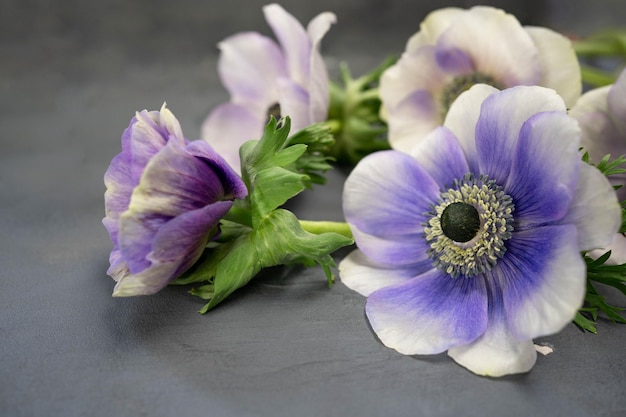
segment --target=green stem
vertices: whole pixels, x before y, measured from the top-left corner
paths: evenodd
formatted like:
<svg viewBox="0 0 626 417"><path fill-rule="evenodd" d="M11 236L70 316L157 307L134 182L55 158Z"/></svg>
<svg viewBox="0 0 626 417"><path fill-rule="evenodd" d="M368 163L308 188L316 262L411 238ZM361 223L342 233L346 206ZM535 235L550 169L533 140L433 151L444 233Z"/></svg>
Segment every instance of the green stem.
<svg viewBox="0 0 626 417"><path fill-rule="evenodd" d="M320 234L330 232L332 232L340 234L353 240L353 236L350 228L348 224L344 222L322 221L316 221L298 220L303 229L311 233L316 234Z"/></svg>
<svg viewBox="0 0 626 417"><path fill-rule="evenodd" d="M610 73L601 70L590 66L585 65L581 65L581 74L583 82L587 83L594 87L599 87L609 85L615 82L615 76Z"/></svg>

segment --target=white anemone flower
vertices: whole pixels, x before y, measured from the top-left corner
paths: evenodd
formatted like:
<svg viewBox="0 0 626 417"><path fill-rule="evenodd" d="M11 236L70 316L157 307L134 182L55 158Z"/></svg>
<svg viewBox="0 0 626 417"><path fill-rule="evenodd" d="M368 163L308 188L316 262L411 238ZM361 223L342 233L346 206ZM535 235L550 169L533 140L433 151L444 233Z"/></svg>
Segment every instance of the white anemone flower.
<svg viewBox="0 0 626 417"><path fill-rule="evenodd" d="M471 9L445 8L431 12L421 24L419 32L410 38L404 52L398 62L381 76L380 93L383 106L380 116L388 121L390 145L395 149L407 152L436 127L443 124L450 105L462 92L479 83L485 83L501 89L519 85L538 85L554 89L562 96L567 106L571 107L581 95L581 82L580 67L570 41L565 37L549 29L538 27L523 27L515 17L499 9L477 5Z"/></svg>

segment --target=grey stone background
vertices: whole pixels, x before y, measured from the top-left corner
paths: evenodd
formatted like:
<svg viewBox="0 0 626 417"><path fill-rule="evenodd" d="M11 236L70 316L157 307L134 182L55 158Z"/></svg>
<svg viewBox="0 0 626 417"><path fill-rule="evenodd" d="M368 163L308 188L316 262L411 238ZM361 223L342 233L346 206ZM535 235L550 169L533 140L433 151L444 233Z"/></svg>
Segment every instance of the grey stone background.
<svg viewBox="0 0 626 417"><path fill-rule="evenodd" d="M260 10L266 2L237 0L127 1L5 1L0 2L0 355L0 416L439 416L626 416L626 360L624 354L626 327L601 322L599 336L583 334L571 324L560 334L537 341L554 346L555 353L540 358L531 374L494 380L474 376L443 355L417 358L403 356L382 346L371 332L363 313L364 299L339 283L329 290L321 269L268 269L219 308L204 317L195 312L202 305L183 288L168 288L153 297L111 299L112 281L105 273L111 244L100 221L104 214L102 177L112 157L120 151L120 135L137 109L158 109L166 100L189 138L197 138L202 121L212 107L228 98L216 73L217 42L239 30L269 32ZM333 10L339 19L324 41L323 50L332 72L345 60L357 75L371 69L389 55L399 53L428 11L446 5L470 6L473 2L350 0L282 1L282 5L304 23L321 11ZM577 37L626 22L623 1L545 1L488 1L516 14L525 24L545 25ZM300 218L341 220L340 193L345 173L334 171L327 186L306 194L292 204Z"/></svg>

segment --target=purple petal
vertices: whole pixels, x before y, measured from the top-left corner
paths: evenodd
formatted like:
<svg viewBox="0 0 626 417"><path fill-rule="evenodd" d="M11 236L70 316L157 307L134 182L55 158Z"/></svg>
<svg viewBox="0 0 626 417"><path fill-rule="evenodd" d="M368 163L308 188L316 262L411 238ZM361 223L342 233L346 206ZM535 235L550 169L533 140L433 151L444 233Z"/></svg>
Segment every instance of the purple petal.
<svg viewBox="0 0 626 417"><path fill-rule="evenodd" d="M354 169L344 184L343 205L345 217L350 224L354 225L362 232L380 237L419 233L423 230L421 223L426 220L425 214L439 197L439 186L425 170L411 157L403 153L395 151L384 151L371 154L362 160Z"/></svg>
<svg viewBox="0 0 626 417"><path fill-rule="evenodd" d="M259 139L262 135L264 126L267 120L266 109L249 107L240 104L230 103L225 103L213 110L203 124L202 129L202 138L206 141L227 161L230 166L238 172L240 172L240 168L239 149L246 141Z"/></svg>
<svg viewBox="0 0 626 417"><path fill-rule="evenodd" d="M480 277L453 279L437 270L433 270L416 278L395 286L383 288L371 294L367 299L366 312L373 329L384 344L404 354L434 354L442 352L451 347L470 343L479 337L487 328L487 301L485 283Z"/></svg>
<svg viewBox="0 0 626 417"><path fill-rule="evenodd" d="M414 148L411 153L423 169L425 169L434 180L443 187L447 187L453 184L454 180L463 178L465 174L470 172L468 164L464 153L458 140L450 130L444 127L438 127Z"/></svg>
<svg viewBox="0 0 626 417"><path fill-rule="evenodd" d="M232 198L242 199L247 196L247 189L244 183L240 177L221 155L214 150L208 143L199 140L191 142L185 149L188 154L199 158L205 162L213 173L218 176L223 187L224 191L224 195L223 199L234 199Z"/></svg>
<svg viewBox="0 0 626 417"><path fill-rule="evenodd" d="M545 226L514 232L512 237L507 243L507 252L490 273L485 274L494 289L494 309L501 309L506 316L507 325L512 333L520 340L533 338L558 332L571 321L582 304L586 286L586 268L577 243L577 232L575 227L568 225Z"/></svg>
<svg viewBox="0 0 626 417"><path fill-rule="evenodd" d="M484 100L476 126L476 146L479 162L479 172L501 184L506 184L521 129L523 123L536 113L547 111L558 111L565 112L565 106L561 98L552 90L535 86L531 87L517 86L491 95Z"/></svg>
<svg viewBox="0 0 626 417"><path fill-rule="evenodd" d="M578 152L580 132L577 122L562 112L543 112L530 117L522 126L509 177L505 190L513 199L515 206L515 218L517 224L524 224L524 228L531 224L543 224L558 220L566 214L571 203L578 178L578 171L580 156Z"/></svg>
<svg viewBox="0 0 626 417"><path fill-rule="evenodd" d="M427 254L428 244L421 232L411 233L400 233L390 236L384 236L364 233L352 224L351 227L354 238L357 245L360 250L371 259L380 265L394 267L411 268L416 274L424 272L432 268L432 260Z"/></svg>
<svg viewBox="0 0 626 417"><path fill-rule="evenodd" d="M437 48L435 57L438 64L442 71L455 76L472 73L475 69L471 58L463 50L453 47L447 48Z"/></svg>
<svg viewBox="0 0 626 417"><path fill-rule="evenodd" d="M266 109L277 101L276 86L276 79L280 77L286 77L288 73L285 64L285 58L276 43L269 38L253 32L246 32L234 35L226 39L219 44L221 52L218 64L218 70L222 81L229 92L233 101L240 103L252 103Z"/></svg>
<svg viewBox="0 0 626 417"><path fill-rule="evenodd" d="M212 167L201 159L194 156L173 142L169 142L149 163L139 184L134 190L128 211L121 216L120 223L119 246L130 271L135 274L151 265L147 257L152 248L154 237L161 227L175 217L190 211L196 210L225 198L224 186Z"/></svg>
<svg viewBox="0 0 626 417"><path fill-rule="evenodd" d="M163 287L179 274L183 272L195 263L205 248L207 243L216 233L219 222L232 206L233 201L219 201L196 210L190 211L174 218L162 226L154 237L151 253L146 256L153 262L171 262L180 264L172 277L163 277Z"/></svg>

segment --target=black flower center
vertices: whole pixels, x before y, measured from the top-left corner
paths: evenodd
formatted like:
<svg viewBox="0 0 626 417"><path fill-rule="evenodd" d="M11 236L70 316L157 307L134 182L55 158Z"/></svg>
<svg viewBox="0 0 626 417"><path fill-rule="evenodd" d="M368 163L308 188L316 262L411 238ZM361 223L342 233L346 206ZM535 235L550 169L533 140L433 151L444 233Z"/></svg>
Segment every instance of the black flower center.
<svg viewBox="0 0 626 417"><path fill-rule="evenodd" d="M469 204L458 202L454 202L447 206L442 213L440 221L443 234L454 241L463 243L472 240L476 235L480 228L480 217L478 212L475 207Z"/></svg>

